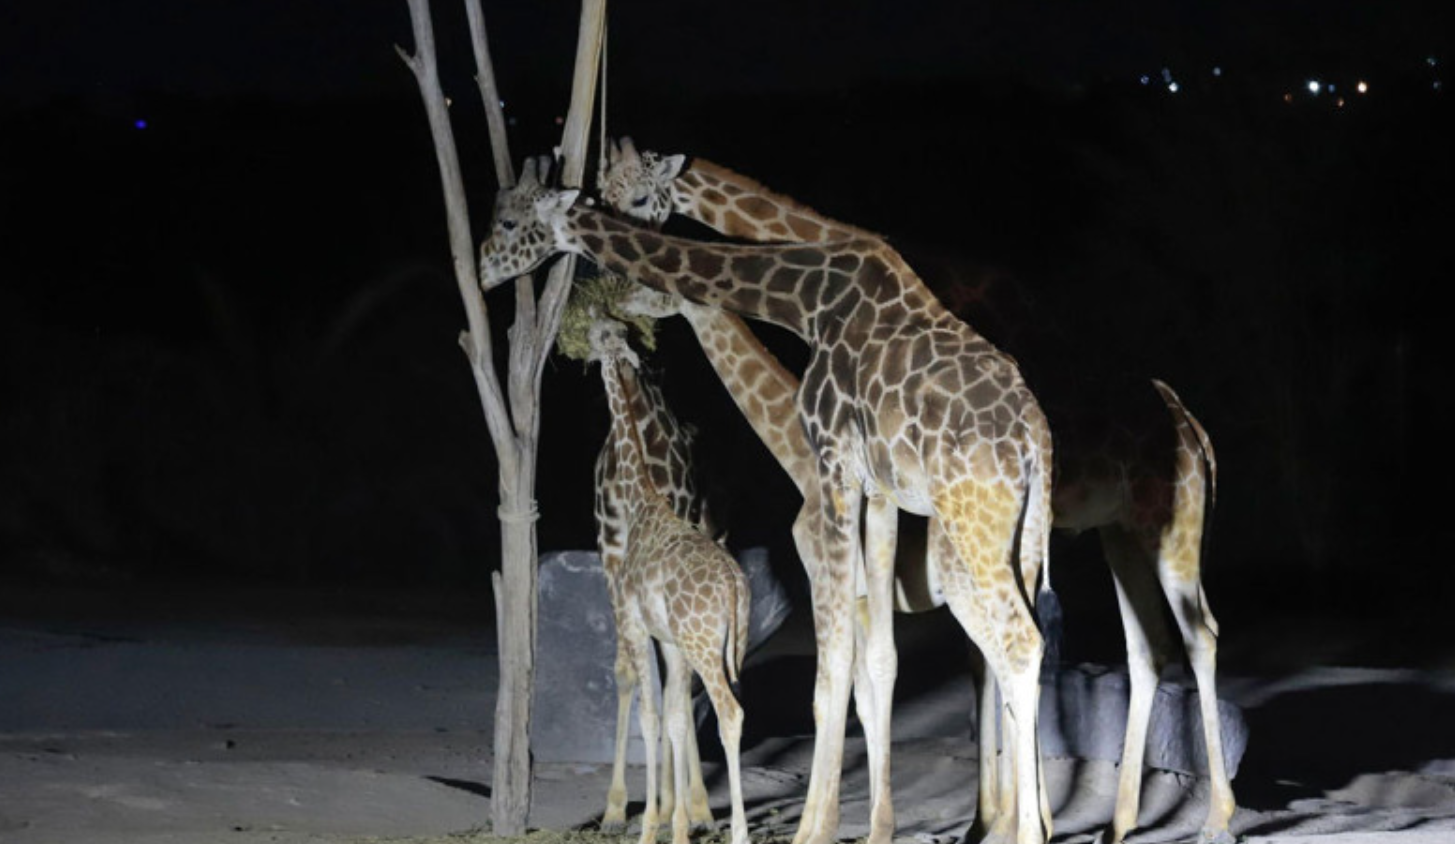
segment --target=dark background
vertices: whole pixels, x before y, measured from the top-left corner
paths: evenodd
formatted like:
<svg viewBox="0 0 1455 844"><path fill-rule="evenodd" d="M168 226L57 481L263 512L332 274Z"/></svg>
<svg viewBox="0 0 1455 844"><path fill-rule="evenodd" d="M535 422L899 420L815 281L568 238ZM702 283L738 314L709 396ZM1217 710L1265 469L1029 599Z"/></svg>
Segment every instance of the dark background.
<svg viewBox="0 0 1455 844"><path fill-rule="evenodd" d="M700 155L748 174L831 215L887 234L949 305L1020 360L1032 386L1049 397L1103 374L1167 379L1210 431L1219 452L1219 498L1205 578L1230 643L1249 654L1297 639L1312 659L1441 660L1451 639L1448 600L1455 582L1444 537L1452 414L1443 288L1453 277L1449 4L1225 3L1026 4L758 3L618 2L610 8L609 129L649 148ZM0 21L0 589L62 585L107 591L241 585L313 589L484 589L498 558L494 459L456 336L464 322L450 264L433 150L413 79L391 50L411 40L405 2L169 3L12 4ZM734 547L769 544L791 588L803 589L787 533L797 498L722 391L683 325L666 325L656 365L680 416L702 428L716 507ZM485 3L492 48L517 158L556 144L568 96L579 6L572 3ZM545 379L539 533L543 550L592 547L591 462L606 432L606 407L595 373L557 356ZM460 8L437 2L435 20L477 232L484 232L494 186ZM1120 630L1092 535L1053 544L1055 575L1071 616L1094 604L1114 645ZM489 299L501 350L514 305L502 293ZM805 358L796 342L767 330L769 344L795 365Z"/></svg>

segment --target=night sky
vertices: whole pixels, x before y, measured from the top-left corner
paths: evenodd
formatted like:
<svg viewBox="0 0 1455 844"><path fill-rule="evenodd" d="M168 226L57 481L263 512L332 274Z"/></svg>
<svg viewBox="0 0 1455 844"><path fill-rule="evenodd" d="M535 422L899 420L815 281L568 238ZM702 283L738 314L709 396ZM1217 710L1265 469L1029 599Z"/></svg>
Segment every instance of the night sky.
<svg viewBox="0 0 1455 844"><path fill-rule="evenodd" d="M649 148L700 155L749 174L834 216L886 233L949 305L1019 360L1037 393L1072 396L1102 375L1170 380L1213 435L1222 471L1208 578L1215 602L1249 613L1302 589L1312 610L1343 616L1375 603L1373 628L1407 616L1410 591L1455 586L1440 533L1451 414L1442 287L1452 277L1450 3L811 3L620 2L610 7L610 128ZM413 79L392 52L411 38L405 2L158 2L137 7L95 2L9 4L0 17L0 213L6 254L0 313L0 577L20 583L143 584L213 580L297 584L481 585L496 559L495 468L472 384L453 339L463 323L450 266L433 152ZM733 545L767 544L786 556L793 490L738 418L682 326L665 326L658 366L669 398L715 445L707 460ZM515 158L548 150L566 106L579 7L571 3L484 3ZM540 532L543 549L592 545L590 466L607 426L596 374L558 357L546 377ZM460 7L437 2L435 21L478 233L494 189ZM490 301L502 346L512 307L503 293ZM769 346L799 366L802 347L768 330ZM1067 560L1096 550L1087 536L1053 546Z"/></svg>

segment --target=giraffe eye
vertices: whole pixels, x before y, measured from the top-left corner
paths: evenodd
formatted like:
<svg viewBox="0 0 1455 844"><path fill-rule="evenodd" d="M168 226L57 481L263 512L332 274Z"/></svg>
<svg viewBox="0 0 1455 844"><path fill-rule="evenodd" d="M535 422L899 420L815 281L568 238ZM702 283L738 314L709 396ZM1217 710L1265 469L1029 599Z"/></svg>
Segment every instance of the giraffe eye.
<svg viewBox="0 0 1455 844"><path fill-rule="evenodd" d="M508 219L500 221L501 228L507 231L515 230L517 223L513 220Z"/></svg>
<svg viewBox="0 0 1455 844"><path fill-rule="evenodd" d="M634 198L632 201L632 206L638 208L643 207L648 203L649 197L645 195Z"/></svg>

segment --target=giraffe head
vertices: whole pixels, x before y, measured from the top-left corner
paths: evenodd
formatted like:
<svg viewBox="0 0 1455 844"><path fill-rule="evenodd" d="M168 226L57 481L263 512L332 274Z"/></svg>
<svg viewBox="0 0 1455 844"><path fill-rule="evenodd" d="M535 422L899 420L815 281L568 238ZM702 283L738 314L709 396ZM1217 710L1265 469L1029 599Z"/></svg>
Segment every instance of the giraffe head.
<svg viewBox="0 0 1455 844"><path fill-rule="evenodd" d="M579 191L552 188L546 184L551 161L544 159L526 159L518 182L514 187L500 190L497 194L491 231L480 247L479 264L480 286L487 291L508 280L533 270L553 254L571 249L565 235L566 213L579 195Z"/></svg>
<svg viewBox="0 0 1455 844"><path fill-rule="evenodd" d="M603 202L610 208L656 226L662 225L673 211L671 187L673 181L684 169L686 158L682 155L662 156L652 152L638 153L630 137L624 137L618 141L612 141L609 148L607 168L600 177L598 187Z"/></svg>
<svg viewBox="0 0 1455 844"><path fill-rule="evenodd" d="M627 325L614 319L599 317L593 307L593 318L588 331L588 340L590 347L588 361L597 361L606 366L622 361L633 369L638 369L640 364L639 358L627 341Z"/></svg>

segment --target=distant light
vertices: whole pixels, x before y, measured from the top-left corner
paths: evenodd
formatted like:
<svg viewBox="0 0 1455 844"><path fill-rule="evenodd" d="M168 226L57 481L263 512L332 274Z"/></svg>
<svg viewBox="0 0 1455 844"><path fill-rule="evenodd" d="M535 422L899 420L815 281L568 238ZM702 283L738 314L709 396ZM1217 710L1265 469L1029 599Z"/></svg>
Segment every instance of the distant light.
<svg viewBox="0 0 1455 844"><path fill-rule="evenodd" d="M564 118L561 116L556 116L554 120L555 125L560 126L564 124Z"/></svg>
<svg viewBox="0 0 1455 844"><path fill-rule="evenodd" d="M1336 101L1336 106L1339 108L1343 108L1345 105L1345 99L1342 97L1338 97Z"/></svg>
<svg viewBox="0 0 1455 844"><path fill-rule="evenodd" d="M1214 66L1212 69L1212 75L1215 77L1222 77L1222 68L1219 66Z"/></svg>
<svg viewBox="0 0 1455 844"><path fill-rule="evenodd" d="M1434 67L1437 65L1437 61L1436 57L1432 56L1428 56L1425 61L1428 67Z"/></svg>
<svg viewBox="0 0 1455 844"><path fill-rule="evenodd" d="M1327 91L1330 93L1334 93L1336 89L1334 84L1331 83L1327 85Z"/></svg>
<svg viewBox="0 0 1455 844"><path fill-rule="evenodd" d="M1168 83L1172 83L1172 73L1169 68L1164 67L1161 71L1161 76L1164 82Z"/></svg>
<svg viewBox="0 0 1455 844"><path fill-rule="evenodd" d="M1356 84L1356 91L1360 94L1364 94L1368 92L1368 85L1365 81L1361 80Z"/></svg>
<svg viewBox="0 0 1455 844"><path fill-rule="evenodd" d="M1441 80L1436 80L1432 83L1432 87L1434 91L1438 92L1442 91L1443 86Z"/></svg>
<svg viewBox="0 0 1455 844"><path fill-rule="evenodd" d="M1177 82L1174 81L1169 83L1167 87L1170 93L1176 93L1180 90L1179 86Z"/></svg>
<svg viewBox="0 0 1455 844"><path fill-rule="evenodd" d="M1317 80L1309 80L1305 86L1310 94L1317 95L1321 89L1321 83Z"/></svg>
<svg viewBox="0 0 1455 844"><path fill-rule="evenodd" d="M1150 84L1150 76L1143 74L1145 75L1140 76L1140 84L1145 86Z"/></svg>
<svg viewBox="0 0 1455 844"><path fill-rule="evenodd" d="M453 102L451 97L445 97L445 103L447 108L452 107Z"/></svg>
<svg viewBox="0 0 1455 844"><path fill-rule="evenodd" d="M1293 93L1285 93L1283 96L1283 101L1286 103L1293 103Z"/></svg>
<svg viewBox="0 0 1455 844"><path fill-rule="evenodd" d="M148 128L148 122L144 119L136 119L133 123L133 127L137 130L144 130Z"/></svg>

